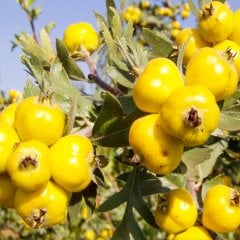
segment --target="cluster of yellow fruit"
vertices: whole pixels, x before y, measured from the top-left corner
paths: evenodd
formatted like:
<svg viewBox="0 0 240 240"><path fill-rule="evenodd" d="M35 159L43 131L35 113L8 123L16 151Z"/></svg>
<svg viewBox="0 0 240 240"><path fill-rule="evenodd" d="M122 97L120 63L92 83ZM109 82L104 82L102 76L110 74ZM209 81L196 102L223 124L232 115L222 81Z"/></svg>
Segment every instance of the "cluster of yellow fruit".
<svg viewBox="0 0 240 240"><path fill-rule="evenodd" d="M232 94L236 89L240 72L240 37L239 33L240 29L240 25L239 21L240 17L240 9L239 9L233 13L229 6L225 2L225 4L218 1L213 1L202 8L201 13L198 19L198 26L195 28L186 28L180 31L176 38L176 44L179 46L185 44L185 48L183 62L186 67L186 84L190 85L198 83L202 83L203 79L205 79L204 84L208 86L210 90L212 90L217 100L223 100ZM199 71L196 73L196 69L198 67ZM209 76L203 78L202 75ZM196 77L192 77L193 73ZM227 76L231 74L231 78ZM225 91L221 90L225 87Z"/></svg>
<svg viewBox="0 0 240 240"><path fill-rule="evenodd" d="M175 189L168 192L159 199L159 203L155 212L155 220L160 229L168 233L168 240L181 240L192 239L193 235L195 240L211 240L212 238L208 230L220 233L232 232L238 228L240 224L240 206L239 201L240 197L238 192L234 189L225 185L220 184L209 188L205 197L203 200L203 209L200 215L193 199L193 198L187 190L183 189ZM198 216L200 217L199 221L197 220Z"/></svg>
<svg viewBox="0 0 240 240"><path fill-rule="evenodd" d="M179 165L184 146L192 147L203 144L207 141L210 135L218 126L220 115L220 111L217 103L233 95L236 91L238 83L238 59L240 55L231 45L222 51L218 52L212 47L202 47L197 50L199 41L196 41L195 37L198 32L199 35L198 40L200 39L200 34L205 36L202 32L206 32L209 28L213 27L206 35L206 39L213 32L215 28L219 29L216 34L222 33L226 34L224 30L220 31L221 24L225 25L224 18L218 19L223 10L225 14L222 16L228 16L227 13L233 18L233 14L227 5L217 1L213 2L203 7L202 14L199 19L199 29L191 32L195 33L181 42L186 44L184 59L187 64L184 76L173 62L167 58L158 58L150 60L134 83L133 90L133 99L137 107L148 114L148 115L136 120L131 126L129 134L129 141L134 150L141 156L142 163L153 172L157 174L165 174L171 172ZM239 22L236 23L232 22L232 29L228 31L230 36L234 36L233 29L239 28ZM221 42L214 45L215 48L217 46L226 44Z"/></svg>
<svg viewBox="0 0 240 240"><path fill-rule="evenodd" d="M72 192L79 192L88 186L92 179L91 163L93 160L93 147L89 139L84 136L74 134L64 135L65 124L66 120L64 110L57 104L53 103L50 97L33 96L26 98L19 102L13 103L7 106L0 114L0 206L11 208L15 208L17 212L21 217L26 225L35 228L46 227L65 222L67 215L67 209Z"/></svg>
<svg viewBox="0 0 240 240"><path fill-rule="evenodd" d="M143 166L144 165L153 172L161 175L166 174L174 170L180 164L184 146L196 146L205 143L205 142L218 125L220 113L217 103L213 94L206 86L198 84L190 86L184 85L184 81L180 72L174 62L166 58L157 58L149 61L143 71L135 81L133 89L133 98L137 107L148 114L134 121L131 126L129 133L129 140L130 144L136 152L141 158Z"/></svg>

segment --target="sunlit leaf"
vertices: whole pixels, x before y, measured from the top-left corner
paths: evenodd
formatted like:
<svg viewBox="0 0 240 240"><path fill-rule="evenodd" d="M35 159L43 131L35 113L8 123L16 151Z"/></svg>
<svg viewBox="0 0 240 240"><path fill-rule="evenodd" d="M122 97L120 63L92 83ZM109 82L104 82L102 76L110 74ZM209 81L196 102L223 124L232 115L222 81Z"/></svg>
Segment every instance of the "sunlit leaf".
<svg viewBox="0 0 240 240"><path fill-rule="evenodd" d="M145 28L143 30L144 38L146 41L151 47L155 57L159 56L160 57L168 57L170 53L171 53L173 49L172 46L172 42L163 37L156 32L152 30Z"/></svg>
<svg viewBox="0 0 240 240"><path fill-rule="evenodd" d="M70 57L68 52L66 48L61 40L57 39L56 42L57 53L59 58L70 78L74 80L85 80L85 77L83 73L80 68L74 60Z"/></svg>

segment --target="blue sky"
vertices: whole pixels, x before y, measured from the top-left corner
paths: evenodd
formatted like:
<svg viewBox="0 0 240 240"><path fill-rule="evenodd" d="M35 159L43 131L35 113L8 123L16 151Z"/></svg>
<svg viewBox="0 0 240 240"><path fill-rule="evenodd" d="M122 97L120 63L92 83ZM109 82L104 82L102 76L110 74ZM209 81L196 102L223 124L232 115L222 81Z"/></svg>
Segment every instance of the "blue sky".
<svg viewBox="0 0 240 240"><path fill-rule="evenodd" d="M24 12L16 2L16 0L7 0L1 4L0 17L0 90L7 91L13 88L22 91L28 74L24 70L24 65L20 62L21 49L17 48L11 53L11 40L14 39L14 34L19 33L22 31L29 33L31 33L30 25ZM52 21L56 22L56 26L52 31L50 36L53 42L54 42L56 38L62 38L63 32L67 25L74 22L85 21L92 23L97 29L94 13L95 12L105 15L106 10L105 7L105 0L36 0L35 5L42 7L42 12L35 24L37 32L48 23ZM232 9L240 8L240 0L229 0ZM192 17L189 20L185 21L184 25L188 26L192 26L196 23ZM152 2L158 3L161 1L153 0ZM114 1L118 3L118 0Z"/></svg>

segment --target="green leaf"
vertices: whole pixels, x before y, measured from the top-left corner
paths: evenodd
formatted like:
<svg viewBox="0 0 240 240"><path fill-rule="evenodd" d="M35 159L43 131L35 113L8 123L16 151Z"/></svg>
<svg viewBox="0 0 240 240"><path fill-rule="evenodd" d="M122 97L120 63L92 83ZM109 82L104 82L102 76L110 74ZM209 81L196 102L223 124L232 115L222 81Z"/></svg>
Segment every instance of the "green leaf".
<svg viewBox="0 0 240 240"><path fill-rule="evenodd" d="M70 134L72 129L74 128L75 119L77 114L77 97L75 94L71 100L70 110L67 116L67 119L64 132L64 135Z"/></svg>
<svg viewBox="0 0 240 240"><path fill-rule="evenodd" d="M139 185L137 185L134 189L134 193L132 199L132 203L134 207L141 216L149 225L153 227L158 228L155 222L155 220L153 215L149 208L144 200L143 200L141 191L140 190ZM139 179L138 180L139 182Z"/></svg>
<svg viewBox="0 0 240 240"><path fill-rule="evenodd" d="M40 90L38 86L35 85L37 84L33 84L31 80L27 79L26 84L25 83L23 94L24 98L26 98L32 96L39 96L40 92Z"/></svg>
<svg viewBox="0 0 240 240"><path fill-rule="evenodd" d="M115 8L110 7L109 11L110 9L113 12L111 22L109 25L111 26L111 28L114 40L116 38L120 38L122 36L123 32L122 24L121 19L118 13Z"/></svg>
<svg viewBox="0 0 240 240"><path fill-rule="evenodd" d="M32 9L31 12L31 16L33 19L37 19L41 13L42 12L42 8L40 7L36 7Z"/></svg>
<svg viewBox="0 0 240 240"><path fill-rule="evenodd" d="M126 202L129 196L130 184L126 184L122 190L117 193L113 195L103 203L99 206L98 211L102 212L109 211L119 206L125 202Z"/></svg>
<svg viewBox="0 0 240 240"><path fill-rule="evenodd" d="M68 74L70 79L77 80L85 80L85 77L83 73L80 68L74 60L70 57L68 52L62 41L58 39L56 39L56 44L57 54L63 66Z"/></svg>
<svg viewBox="0 0 240 240"><path fill-rule="evenodd" d="M97 13L95 13L96 20L97 20L101 30L106 44L108 48L108 60L110 64L113 59L121 59L121 56L119 52L116 44L115 41L114 41L108 26L104 18L104 17Z"/></svg>
<svg viewBox="0 0 240 240"><path fill-rule="evenodd" d="M237 105L239 105L240 101L240 87L234 94L223 101L223 105L221 110L226 111Z"/></svg>
<svg viewBox="0 0 240 240"><path fill-rule="evenodd" d="M122 204L128 200L132 189L133 183L135 181L136 169L134 169L129 175L127 181L122 190L117 193L113 195L102 204L100 205L98 210L101 212L103 212L111 210L117 207Z"/></svg>
<svg viewBox="0 0 240 240"><path fill-rule="evenodd" d="M164 187L171 188L186 188L186 176L185 176L182 174L175 173L171 173L166 175L165 176L160 178L161 182Z"/></svg>
<svg viewBox="0 0 240 240"><path fill-rule="evenodd" d="M211 172L219 156L223 153L224 147L221 142L218 142L207 148L196 148L186 151L183 155L182 161L183 161L187 168L186 177L188 180L197 182L200 181L208 176Z"/></svg>
<svg viewBox="0 0 240 240"><path fill-rule="evenodd" d="M56 25L56 23L52 21L51 22L44 26L44 28L49 35L50 33Z"/></svg>
<svg viewBox="0 0 240 240"><path fill-rule="evenodd" d="M128 76L124 72L120 70L117 67L113 66L109 66L109 64L107 67L107 71L108 75L112 78L114 82L123 86L127 88L132 89L133 87L133 83L130 81L129 80ZM128 73L129 75L129 72Z"/></svg>
<svg viewBox="0 0 240 240"><path fill-rule="evenodd" d="M144 113L135 108L131 113L126 116L124 116L122 107L118 99L111 94L106 92L102 108L95 122L92 133L92 140L102 146L107 147L120 147L129 145L128 139L128 135L129 129L133 121L144 114Z"/></svg>
<svg viewBox="0 0 240 240"><path fill-rule="evenodd" d="M106 93L103 105L100 113L96 121L95 122L93 129L93 137L98 139L103 142L102 143L104 147L105 143L105 138L108 137L111 139L112 132L117 131L118 131L118 126L122 124L123 111L121 106L119 102L114 96L109 93ZM108 135L110 136L105 136Z"/></svg>
<svg viewBox="0 0 240 240"><path fill-rule="evenodd" d="M169 40L168 40L158 33L154 31L147 28L143 28L143 34L146 41L151 47L154 54L154 57L160 56L161 57L168 57L170 53L171 53L173 49L172 46L172 42Z"/></svg>
<svg viewBox="0 0 240 240"><path fill-rule="evenodd" d="M113 13L112 8L116 8L114 0L106 0L107 17L108 21L108 24L110 27L114 16L114 11Z"/></svg>
<svg viewBox="0 0 240 240"><path fill-rule="evenodd" d="M76 193L72 193L71 199L69 204L68 211L68 218L70 222L77 217L78 217L79 211L80 213L82 198L82 193L80 192L74 192Z"/></svg>
<svg viewBox="0 0 240 240"><path fill-rule="evenodd" d="M44 28L40 30L40 36L41 48L43 52L43 53L47 59L51 62L55 57L55 53L52 47L51 39L50 38L46 30Z"/></svg>
<svg viewBox="0 0 240 240"><path fill-rule="evenodd" d="M128 227L131 234L135 240L146 240L146 239L141 229L138 224L134 218L133 213L132 213L128 215Z"/></svg>
<svg viewBox="0 0 240 240"><path fill-rule="evenodd" d="M232 131L236 131L240 130L240 105L236 105L238 106L234 106L231 108L224 110L221 111L220 120L219 126L218 127L222 130Z"/></svg>
<svg viewBox="0 0 240 240"><path fill-rule="evenodd" d="M89 212L93 213L95 209L96 205L97 189L97 184L92 181L82 192L83 197L88 208L88 212Z"/></svg>
<svg viewBox="0 0 240 240"><path fill-rule="evenodd" d="M136 108L136 106L133 100L132 96L129 96L126 95L118 97L118 101L119 101L121 105L123 110L123 114L126 115L127 115L133 112Z"/></svg>
<svg viewBox="0 0 240 240"><path fill-rule="evenodd" d="M200 14L200 10L199 9L195 4L193 1L194 0L188 0L188 3L191 11L194 15L197 19L198 18ZM202 8L202 5L201 6Z"/></svg>
<svg viewBox="0 0 240 240"><path fill-rule="evenodd" d="M49 67L49 66L55 57L55 54L53 50L51 45L51 41L47 33L44 29L41 29L40 33L40 37L41 41L39 45L34 38L30 35L25 33L22 33L19 37L19 43L22 47L24 52L31 58L36 58L40 62L43 67Z"/></svg>

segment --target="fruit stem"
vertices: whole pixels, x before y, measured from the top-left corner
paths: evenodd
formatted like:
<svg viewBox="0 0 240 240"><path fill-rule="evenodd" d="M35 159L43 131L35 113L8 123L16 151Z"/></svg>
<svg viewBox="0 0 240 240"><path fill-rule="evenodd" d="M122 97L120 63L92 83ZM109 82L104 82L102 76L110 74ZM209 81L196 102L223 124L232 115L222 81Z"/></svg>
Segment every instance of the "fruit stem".
<svg viewBox="0 0 240 240"><path fill-rule="evenodd" d="M85 60L89 68L90 74L88 75L88 79L94 82L104 90L108 91L114 95L116 96L120 96L124 94L123 93L120 89L116 88L115 88L111 86L107 83L102 80L99 75L98 75L95 61L91 58L90 54L87 50L82 47L81 48L81 52L83 52Z"/></svg>
<svg viewBox="0 0 240 240"><path fill-rule="evenodd" d="M189 192L193 198L194 201L197 208L198 209L200 209L200 205L199 205L197 197L197 193L199 190L200 184L197 184L193 181L187 180L187 187Z"/></svg>

